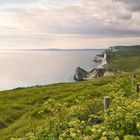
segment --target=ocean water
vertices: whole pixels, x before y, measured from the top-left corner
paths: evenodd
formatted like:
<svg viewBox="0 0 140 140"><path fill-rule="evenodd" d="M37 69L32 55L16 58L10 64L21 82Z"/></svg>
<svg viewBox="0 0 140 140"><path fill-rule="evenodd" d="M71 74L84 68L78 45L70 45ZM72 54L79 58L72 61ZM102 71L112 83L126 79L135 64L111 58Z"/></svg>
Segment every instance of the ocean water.
<svg viewBox="0 0 140 140"><path fill-rule="evenodd" d="M0 50L0 90L4 90L11 89L19 87L27 87L37 85L43 85L55 83L66 82L70 82L74 81L73 78L76 68L79 66L83 68L88 71L89 71L98 65L92 61L97 54L99 54L103 52L103 50Z"/></svg>

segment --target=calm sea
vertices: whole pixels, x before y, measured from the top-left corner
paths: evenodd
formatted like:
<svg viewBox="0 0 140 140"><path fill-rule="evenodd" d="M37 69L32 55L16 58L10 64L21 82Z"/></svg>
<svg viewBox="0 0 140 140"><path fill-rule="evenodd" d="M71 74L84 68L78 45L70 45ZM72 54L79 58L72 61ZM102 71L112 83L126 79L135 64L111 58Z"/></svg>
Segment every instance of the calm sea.
<svg viewBox="0 0 140 140"><path fill-rule="evenodd" d="M73 77L75 73L76 68L79 66L83 68L88 71L95 67L96 67L97 64L93 62L93 60L96 54L99 54L103 52L103 50L37 50L0 50L0 90L4 90L11 89L19 87L25 87L37 85L43 85L62 82L71 82L73 81Z"/></svg>

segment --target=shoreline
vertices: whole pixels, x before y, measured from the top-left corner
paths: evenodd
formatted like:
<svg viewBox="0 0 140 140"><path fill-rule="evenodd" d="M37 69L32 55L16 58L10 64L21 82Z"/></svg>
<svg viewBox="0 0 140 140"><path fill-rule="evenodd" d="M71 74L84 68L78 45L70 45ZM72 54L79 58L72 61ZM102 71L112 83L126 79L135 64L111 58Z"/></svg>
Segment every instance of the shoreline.
<svg viewBox="0 0 140 140"><path fill-rule="evenodd" d="M91 80L95 79L99 77L109 76L110 75L114 75L114 74L108 71L107 70L107 63L108 65L107 60L107 56L106 52L103 53L99 55L96 55L94 59L95 64L96 63L99 63L99 65L94 68L90 71L88 72L82 68L80 67L79 66L76 70L76 72L74 76L74 80L77 81Z"/></svg>
<svg viewBox="0 0 140 140"><path fill-rule="evenodd" d="M37 52L29 53L31 52L23 53L13 52L9 54L10 53L1 52L2 56L1 61L5 62L6 63L1 63L1 82L0 91L8 90L13 89L20 87L28 87L38 85L46 85L58 83L72 82L76 82L73 80L73 76L75 72L76 67L79 65L84 67L90 70L95 64L91 61L95 55L101 53L105 50L86 50L81 51L77 50L75 51L71 51L67 50L67 52L61 51L61 49L58 53L54 51L50 52L46 52L46 51L39 53L41 52L35 53ZM16 58L18 58L18 60L16 63Z"/></svg>
<svg viewBox="0 0 140 140"><path fill-rule="evenodd" d="M42 82L42 83L34 81L32 85L32 83L20 83L16 82L16 84L11 84L13 85L7 84L7 82L8 81L2 82L6 84L2 84L1 87L0 91L13 90L13 89L24 88L32 87L40 85L38 86L40 86L56 84L60 83L64 83L75 82L75 80L73 80L73 74L74 76L76 66L80 64L77 63L71 70L72 65L71 67L71 63L70 62L69 67L70 69L66 72L67 73L63 72L64 74L62 75L63 77L62 76L60 80L60 77L58 82L57 78L55 82L55 80L50 82L46 81L48 82ZM91 51L90 56L91 57L85 57L88 58L86 61L80 62L81 63L85 66L89 66L87 65L90 64L90 67L87 69L90 70L94 67L96 67L100 65L102 63L94 63L91 61L96 55L104 52L104 50L100 50L102 51L93 51L93 54ZM89 55L88 54L83 52L83 54L82 52L83 56ZM69 73L71 74L69 79L68 75ZM68 77L67 79L64 77ZM63 80L63 78L64 78L66 79ZM63 67L62 68L63 70ZM65 74L67 75L64 75ZM47 77L46 78L47 80Z"/></svg>

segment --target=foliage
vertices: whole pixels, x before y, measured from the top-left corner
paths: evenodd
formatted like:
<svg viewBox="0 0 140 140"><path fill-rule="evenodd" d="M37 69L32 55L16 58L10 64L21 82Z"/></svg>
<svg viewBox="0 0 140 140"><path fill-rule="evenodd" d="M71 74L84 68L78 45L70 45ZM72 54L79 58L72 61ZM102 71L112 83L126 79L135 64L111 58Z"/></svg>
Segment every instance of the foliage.
<svg viewBox="0 0 140 140"><path fill-rule="evenodd" d="M110 70L119 72L118 71L130 72L135 71L137 72L140 71L140 46L138 45L136 46L120 46L116 47L118 50L118 52L113 52L107 51L107 54L108 68Z"/></svg>
<svg viewBox="0 0 140 140"><path fill-rule="evenodd" d="M6 91L4 96L4 93L0 94L1 98L10 95L7 93L13 92L17 95L19 94L23 94L29 98L27 90L33 92L31 97L41 95L35 92L40 91L50 91L54 91L49 94L42 94L42 96L32 103L33 99L28 102L30 108L29 111L25 106L25 110L22 107L22 109L25 114L20 118L14 122L9 123L8 127L3 126L0 132L1 132L2 140L11 138L11 140L76 140L111 140L113 139L117 140L122 139L127 140L140 139L140 98L132 84L132 75L129 74L125 75L121 75L110 77L100 78L96 80L92 81L76 83L60 84L53 85L40 87L36 87L24 89L19 89L11 91ZM110 96L112 101L110 106L106 113L104 113L102 100L104 96ZM137 74L137 78L134 79L134 85L140 81L140 74ZM19 97L20 103L26 106L27 104L25 99L21 102L21 98L23 97ZM3 118L3 123L7 123L6 122ZM71 88L75 85L74 89ZM19 127L23 126L23 128ZM24 111L28 110L27 112Z"/></svg>

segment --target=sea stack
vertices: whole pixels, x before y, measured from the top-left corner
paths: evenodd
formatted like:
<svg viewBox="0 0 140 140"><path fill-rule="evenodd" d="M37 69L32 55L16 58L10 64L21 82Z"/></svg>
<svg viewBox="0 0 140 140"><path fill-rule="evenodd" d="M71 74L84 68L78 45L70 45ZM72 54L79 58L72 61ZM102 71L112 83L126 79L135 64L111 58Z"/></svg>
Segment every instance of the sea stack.
<svg viewBox="0 0 140 140"><path fill-rule="evenodd" d="M94 59L94 62L98 63L96 62L102 62L103 58L104 58L104 54L100 54L102 55L96 55Z"/></svg>
<svg viewBox="0 0 140 140"><path fill-rule="evenodd" d="M76 74L74 76L74 80L79 81L81 81L85 79L83 78L87 78L88 74L89 73L80 67L77 67L76 72Z"/></svg>

